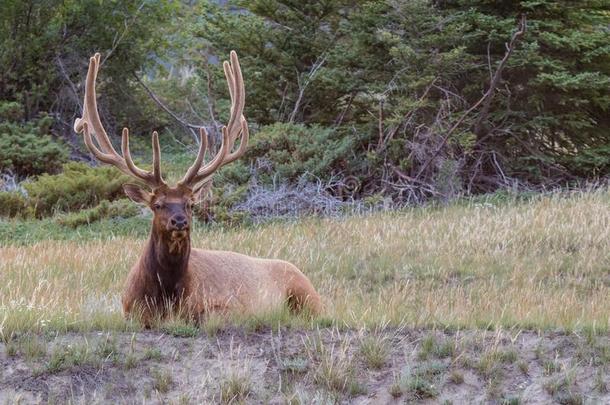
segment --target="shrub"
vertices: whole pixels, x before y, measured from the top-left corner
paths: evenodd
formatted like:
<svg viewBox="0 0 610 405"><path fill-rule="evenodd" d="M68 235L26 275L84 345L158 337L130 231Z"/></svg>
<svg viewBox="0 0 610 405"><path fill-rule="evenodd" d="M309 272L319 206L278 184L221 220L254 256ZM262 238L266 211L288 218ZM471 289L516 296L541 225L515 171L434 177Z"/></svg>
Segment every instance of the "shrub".
<svg viewBox="0 0 610 405"><path fill-rule="evenodd" d="M48 216L57 211L73 211L96 206L103 200L112 201L123 197L122 185L131 178L122 174L116 169L112 167L102 167L94 168L82 163L71 162L64 165L62 174L53 175L44 174L32 182L23 183L30 199L30 203L37 217Z"/></svg>
<svg viewBox="0 0 610 405"><path fill-rule="evenodd" d="M193 216L203 222L208 222L213 221L228 224L243 224L249 222L249 213L241 211L236 212L232 209L246 199L249 189L248 185L235 186L229 182L223 185L214 186L211 193L205 196L200 204L195 205L193 209Z"/></svg>
<svg viewBox="0 0 610 405"><path fill-rule="evenodd" d="M43 173L55 173L61 168L61 164L66 161L68 155L66 149L61 145L55 142L48 135L40 135L30 132L28 127L19 127L9 124L0 124L0 171L10 170L19 176L23 177ZM19 128L8 133L7 128Z"/></svg>
<svg viewBox="0 0 610 405"><path fill-rule="evenodd" d="M72 228L76 228L82 225L86 225L103 219L120 218L127 218L135 216L139 214L140 210L137 205L126 199L122 199L111 202L105 200L95 207L68 214L62 215L57 218L57 222L62 225Z"/></svg>
<svg viewBox="0 0 610 405"><path fill-rule="evenodd" d="M19 104L15 103L0 102L0 116L3 121L0 125L0 172L10 170L21 177L45 173L54 173L60 170L62 164L68 159L68 152L65 146L54 141L48 134L52 120L49 116L45 116L37 120L24 123L17 122L21 108Z"/></svg>
<svg viewBox="0 0 610 405"><path fill-rule="evenodd" d="M309 127L299 124L277 123L262 128L253 138L247 156L256 161L261 173L261 181L270 183L272 178L276 175L285 180L295 181L306 172L310 173L319 178L327 178L333 174L344 169L353 146L353 137L339 137L332 128L326 128L315 125Z"/></svg>
<svg viewBox="0 0 610 405"><path fill-rule="evenodd" d="M27 201L23 195L18 192L0 192L0 217L14 217L19 215L23 215L26 211L27 205Z"/></svg>
<svg viewBox="0 0 610 405"><path fill-rule="evenodd" d="M17 102L13 101L0 101L0 118L4 121L19 121L23 119L23 113L22 115L23 110L21 104Z"/></svg>

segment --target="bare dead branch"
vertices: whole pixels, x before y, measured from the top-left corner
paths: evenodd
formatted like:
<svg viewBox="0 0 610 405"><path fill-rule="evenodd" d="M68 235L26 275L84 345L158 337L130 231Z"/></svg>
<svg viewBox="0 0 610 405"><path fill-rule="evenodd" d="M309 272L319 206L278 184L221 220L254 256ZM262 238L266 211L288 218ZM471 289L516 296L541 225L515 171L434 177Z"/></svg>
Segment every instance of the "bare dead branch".
<svg viewBox="0 0 610 405"><path fill-rule="evenodd" d="M294 122L294 120L300 108L305 91L308 86L314 78L318 71L322 67L326 60L326 55L321 55L314 63L310 71L306 76L304 81L302 85L301 85L299 76L297 76L299 88L299 94L296 101L292 112L289 118L290 123Z"/></svg>
<svg viewBox="0 0 610 405"><path fill-rule="evenodd" d="M113 44L110 50L106 54L103 60L101 61L100 66L104 64L105 62L112 54L121 43L128 32L131 24L133 24L137 19L141 11L146 3L146 1L143 1L138 8L129 22L126 19L124 22L124 29L121 34L116 33L113 39Z"/></svg>
<svg viewBox="0 0 610 405"><path fill-rule="evenodd" d="M518 29L513 35L509 44L507 44L507 50L497 69L493 76L489 87L483 96L465 112L461 116L448 131L435 151L422 166L415 177L415 178L419 178L438 155L445 145L452 134L462 123L468 115L482 104L484 104L483 110L475 127L481 123L482 121L481 117L485 118L488 114L491 103L492 97L500 79L502 71L512 52L518 40L522 37L525 32L526 26L526 17L522 16Z"/></svg>
<svg viewBox="0 0 610 405"><path fill-rule="evenodd" d="M208 106L210 117L216 133L219 133L221 126L218 122L216 118L216 106L213 86L212 77L209 66L209 63L206 55L203 56L206 74L207 95Z"/></svg>
<svg viewBox="0 0 610 405"><path fill-rule="evenodd" d="M356 92L352 92L349 97L347 105L345 107L338 117L335 121L335 128L339 127L342 123L347 112L351 106L355 97L357 93Z"/></svg>
<svg viewBox="0 0 610 405"><path fill-rule="evenodd" d="M74 99L79 107L79 110L82 110L83 106L80 99L75 83L71 80L63 62L60 56L58 54L55 58L60 71L64 79L68 84L74 95Z"/></svg>
<svg viewBox="0 0 610 405"><path fill-rule="evenodd" d="M379 151L383 148L384 144L384 108L383 110L384 103L384 99L380 97L379 106L378 131L378 138L377 151Z"/></svg>
<svg viewBox="0 0 610 405"><path fill-rule="evenodd" d="M478 136L480 135L482 127L482 123L487 119L495 91L501 78L502 73L510 56L514 50L517 42L524 34L526 30L526 18L524 14L520 20L518 29L512 36L510 41L506 46L506 51L504 56L498 65L495 72L491 78L488 90L486 93L482 109L474 125L474 133Z"/></svg>
<svg viewBox="0 0 610 405"><path fill-rule="evenodd" d="M133 75L135 79L145 90L156 104L176 121L190 131L192 135L197 139L197 132L202 125L197 125L187 122L181 118L167 107L160 99L141 79L134 71Z"/></svg>
<svg viewBox="0 0 610 405"><path fill-rule="evenodd" d="M182 125L188 128L194 129L198 129L202 126L189 123L185 121L179 117L166 106L160 99L141 79L134 71L133 75L136 80L146 91L156 104L160 107L167 113L175 120Z"/></svg>
<svg viewBox="0 0 610 405"><path fill-rule="evenodd" d="M387 135L383 142L384 148L388 143L394 137L401 127L405 127L409 125L416 112L419 109L415 108L408 111L403 118L400 124L396 125ZM423 102L423 101L427 96L431 88L434 87L439 77L436 77L426 88L423 93L418 100L418 104Z"/></svg>

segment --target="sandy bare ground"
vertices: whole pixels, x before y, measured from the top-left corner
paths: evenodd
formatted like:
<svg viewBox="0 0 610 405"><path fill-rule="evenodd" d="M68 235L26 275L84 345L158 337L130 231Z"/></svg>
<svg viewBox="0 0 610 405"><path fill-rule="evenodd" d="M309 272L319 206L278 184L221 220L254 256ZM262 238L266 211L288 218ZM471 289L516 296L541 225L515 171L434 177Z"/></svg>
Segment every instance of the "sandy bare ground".
<svg viewBox="0 0 610 405"><path fill-rule="evenodd" d="M210 335L198 330L170 330L165 332L61 334L16 336L0 344L0 403L274 403L332 403L387 404L411 402L432 403L567 403L610 403L610 337L572 334L507 331L446 331L387 329L378 332L350 330L324 329L312 331L230 328Z"/></svg>

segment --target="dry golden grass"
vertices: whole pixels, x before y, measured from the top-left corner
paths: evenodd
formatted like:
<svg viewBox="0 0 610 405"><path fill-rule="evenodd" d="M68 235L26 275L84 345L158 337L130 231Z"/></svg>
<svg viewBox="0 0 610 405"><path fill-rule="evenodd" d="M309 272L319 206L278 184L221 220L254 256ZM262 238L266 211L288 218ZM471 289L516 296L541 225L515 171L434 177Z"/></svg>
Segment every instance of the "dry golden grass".
<svg viewBox="0 0 610 405"><path fill-rule="evenodd" d="M294 223L280 223L245 229L196 231L193 246L236 251L256 256L282 258L293 262L307 274L325 299L327 317L342 325L359 327L392 324L420 326L547 328L610 330L610 193L599 191L568 197L550 196L519 204L470 204L332 219L309 219ZM142 248L143 239L117 238L104 241L72 242L45 241L29 246L6 246L0 248L0 324L3 331L57 329L63 330L130 329L138 327L123 320L120 307L120 295L127 272Z"/></svg>

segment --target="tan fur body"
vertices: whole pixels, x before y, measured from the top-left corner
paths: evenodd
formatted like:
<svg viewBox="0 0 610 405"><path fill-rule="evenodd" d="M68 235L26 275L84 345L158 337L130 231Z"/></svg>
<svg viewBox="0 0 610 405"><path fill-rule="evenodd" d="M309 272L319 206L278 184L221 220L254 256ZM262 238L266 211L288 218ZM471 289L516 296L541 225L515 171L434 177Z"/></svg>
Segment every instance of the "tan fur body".
<svg viewBox="0 0 610 405"><path fill-rule="evenodd" d="M173 289L180 303L182 311L190 317L200 319L209 313L222 313L255 314L275 309L287 303L295 312L305 308L312 314L318 314L321 310L320 297L308 279L297 267L286 261L255 258L233 252L191 249L187 269ZM159 281L160 277L154 272L147 271L144 254L130 272L123 298L123 308L126 315L130 315L134 309L142 312L140 316L144 324L149 324L152 316L159 313L159 308L149 304L162 293Z"/></svg>

